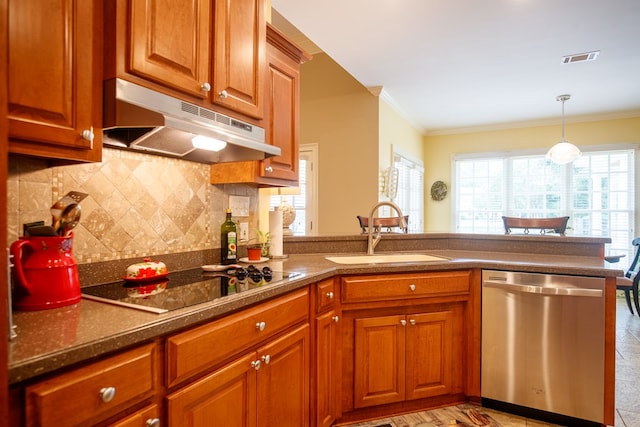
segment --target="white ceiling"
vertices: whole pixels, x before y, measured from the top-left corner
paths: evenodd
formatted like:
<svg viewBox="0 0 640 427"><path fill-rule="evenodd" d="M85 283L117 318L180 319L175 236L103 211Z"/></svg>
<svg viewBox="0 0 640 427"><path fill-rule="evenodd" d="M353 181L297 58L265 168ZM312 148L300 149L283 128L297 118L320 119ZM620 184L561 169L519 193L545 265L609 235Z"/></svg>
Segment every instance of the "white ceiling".
<svg viewBox="0 0 640 427"><path fill-rule="evenodd" d="M384 98L424 134L560 123L561 107L555 96L570 93L571 99L565 103L566 122L604 118L640 116L640 0L296 0L272 0L274 25L293 36L296 28L366 87L382 86ZM597 61L561 64L562 56L600 50ZM298 43L310 50L314 48L296 35Z"/></svg>

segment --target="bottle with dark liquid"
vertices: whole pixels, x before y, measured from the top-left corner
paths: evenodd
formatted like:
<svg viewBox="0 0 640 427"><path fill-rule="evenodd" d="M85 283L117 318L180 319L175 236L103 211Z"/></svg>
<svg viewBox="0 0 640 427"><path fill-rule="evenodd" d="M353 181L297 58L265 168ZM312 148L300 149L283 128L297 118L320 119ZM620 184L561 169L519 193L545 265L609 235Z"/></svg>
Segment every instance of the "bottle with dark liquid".
<svg viewBox="0 0 640 427"><path fill-rule="evenodd" d="M233 222L232 217L231 210L227 208L225 221L221 226L221 264L225 265L237 263L237 233L236 224Z"/></svg>

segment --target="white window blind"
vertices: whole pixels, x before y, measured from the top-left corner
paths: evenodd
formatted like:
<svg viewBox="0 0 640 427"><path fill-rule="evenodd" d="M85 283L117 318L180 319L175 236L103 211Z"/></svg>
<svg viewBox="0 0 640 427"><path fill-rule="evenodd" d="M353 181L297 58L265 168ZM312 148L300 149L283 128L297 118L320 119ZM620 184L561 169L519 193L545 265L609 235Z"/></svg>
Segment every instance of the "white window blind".
<svg viewBox="0 0 640 427"><path fill-rule="evenodd" d="M305 235L307 200L307 192L309 191L306 180L307 176L307 168L308 164L307 160L301 157L299 160L299 187L294 191L298 194L286 194L289 190L286 188L280 190L283 194L270 195L270 210L273 210L282 203L286 203L294 207L296 214L294 222L290 227L294 235Z"/></svg>
<svg viewBox="0 0 640 427"><path fill-rule="evenodd" d="M398 171L398 182L397 195L393 201L400 207L404 214L409 216L409 232L424 232L424 168L422 162L407 157L394 151L394 166Z"/></svg>
<svg viewBox="0 0 640 427"><path fill-rule="evenodd" d="M608 247L610 253L625 253L627 259L633 256L633 250L630 243L635 236L634 225L635 206L634 173L634 149L629 149L586 152L576 161L567 165L557 165L547 160L544 155L478 155L471 157L454 159L455 194L454 226L456 231L470 233L505 233L501 216L528 217L547 217L570 216L567 234L573 235L610 237L612 242Z"/></svg>

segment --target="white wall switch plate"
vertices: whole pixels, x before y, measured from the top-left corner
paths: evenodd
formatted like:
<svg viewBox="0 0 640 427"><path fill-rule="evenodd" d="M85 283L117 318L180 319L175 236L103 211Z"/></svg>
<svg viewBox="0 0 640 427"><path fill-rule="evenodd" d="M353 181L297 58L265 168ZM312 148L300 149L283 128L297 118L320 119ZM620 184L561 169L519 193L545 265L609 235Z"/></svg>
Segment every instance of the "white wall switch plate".
<svg viewBox="0 0 640 427"><path fill-rule="evenodd" d="M239 225L239 241L241 242L245 242L249 240L249 226L248 222L240 222Z"/></svg>
<svg viewBox="0 0 640 427"><path fill-rule="evenodd" d="M229 208L231 209L233 217L245 217L249 216L249 212L250 198L245 196L233 196L229 195Z"/></svg>

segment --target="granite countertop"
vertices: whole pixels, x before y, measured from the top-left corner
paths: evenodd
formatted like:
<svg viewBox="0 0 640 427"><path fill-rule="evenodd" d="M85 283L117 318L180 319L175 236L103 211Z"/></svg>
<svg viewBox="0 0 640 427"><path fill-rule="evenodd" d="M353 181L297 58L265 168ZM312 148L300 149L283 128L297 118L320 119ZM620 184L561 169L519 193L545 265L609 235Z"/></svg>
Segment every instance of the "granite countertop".
<svg viewBox="0 0 640 427"><path fill-rule="evenodd" d="M348 265L336 264L325 259L329 254L295 254L282 261L269 261L269 266L275 270L304 273L292 279L223 298L219 300L161 314L150 313L140 310L84 299L76 305L47 310L28 312L15 311L13 319L17 336L9 343L9 384L15 384L84 361L201 324L237 310L339 274L369 274L477 268L508 270L530 272L610 277L622 275L622 271L597 256L575 256L456 250L429 250L418 252L445 258L449 260L406 264L366 264Z"/></svg>

